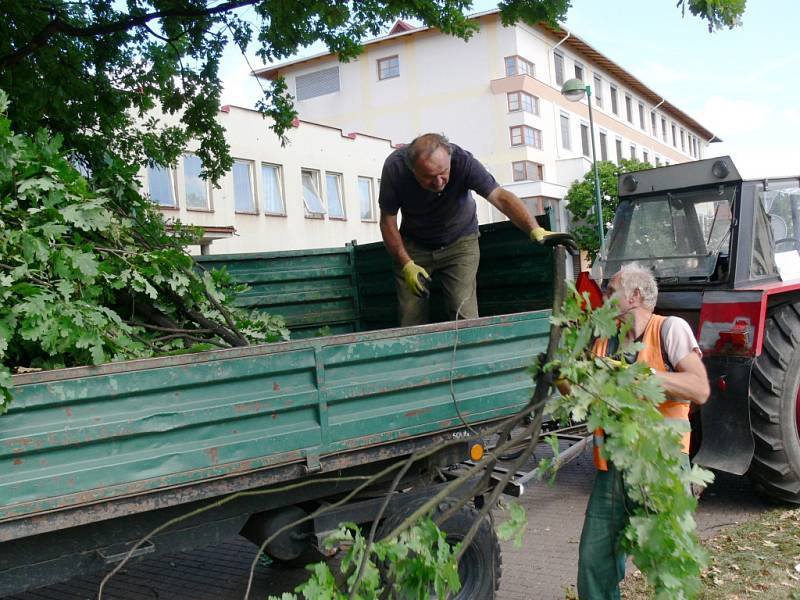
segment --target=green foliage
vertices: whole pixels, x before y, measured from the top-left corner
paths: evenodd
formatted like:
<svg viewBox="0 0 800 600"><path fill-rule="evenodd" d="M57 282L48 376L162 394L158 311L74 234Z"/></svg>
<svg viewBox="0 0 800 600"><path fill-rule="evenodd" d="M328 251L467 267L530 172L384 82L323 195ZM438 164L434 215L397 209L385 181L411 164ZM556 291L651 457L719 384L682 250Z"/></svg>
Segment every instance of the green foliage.
<svg viewBox="0 0 800 600"><path fill-rule="evenodd" d="M509 518L498 526L496 531L498 536L501 540L508 540L513 539L514 546L518 548L522 546L523 537L528 521L527 513L523 507L516 502L512 502L509 506Z"/></svg>
<svg viewBox="0 0 800 600"><path fill-rule="evenodd" d="M161 165L173 164L189 138L200 140L199 154L207 174L215 182L233 163L217 116L221 98L220 59L228 46L244 52L254 43L259 58L266 63L287 58L318 41L346 62L361 53L363 40L384 33L396 18L411 19L466 40L477 30L477 23L465 17L472 7L472 0L362 0L358 2L255 0L215 3L196 0L163 0L74 2L69 0L4 0L0 5L0 87L12 94L11 120L17 133L32 135L42 126L64 137L64 145L95 175L106 168L108 156L136 166L149 159ZM505 26L518 21L555 23L566 15L570 0L504 0L498 4ZM276 134L282 137L297 115L284 81L280 77L268 85L257 105ZM690 13L709 21L709 29L736 25L744 9L744 0L687 0ZM154 107L178 118L177 124L167 124L149 116Z"/></svg>
<svg viewBox="0 0 800 600"><path fill-rule="evenodd" d="M593 169L586 173L581 181L575 181L568 190L566 197L568 201L567 208L572 217L573 225L571 232L575 238L579 247L587 251L592 260L599 252L599 239L597 227L596 202ZM619 166L609 161L598 161L598 173L600 184L603 221L606 231L613 220L619 201L617 190L617 178L620 173L632 172L652 168L651 164L635 159L622 159Z"/></svg>
<svg viewBox="0 0 800 600"><path fill-rule="evenodd" d="M656 598L691 598L698 588L700 572L707 562L707 555L697 539L693 514L697 502L688 490L691 483L709 483L714 476L696 466L685 470L680 441L682 432L665 420L656 407L665 400L663 389L656 378L650 376L649 367L640 363L626 364L622 356L636 352L642 346L625 341L629 325L618 326L616 303L609 303L597 309L583 308L584 300L571 285L571 294L566 301L561 315L552 319L554 323L563 326L562 341L554 362L541 366L538 371L556 369L571 385L570 395L553 397L547 409L560 421L585 421L590 432L599 427L607 432L602 454L622 471L628 493L636 507L624 532L623 547L656 590ZM619 336L619 352L608 359L595 356L590 352L594 338L610 338Z"/></svg>
<svg viewBox="0 0 800 600"><path fill-rule="evenodd" d="M307 600L376 600L383 597L385 592L391 590L391 597L427 600L433 590L439 598L444 598L460 589L457 559L458 545L451 546L447 543L445 534L427 517L403 532L397 537L376 542L369 547L358 526L353 523L345 523L325 541L326 548L339 547L342 554L337 575L323 562L308 566L312 576L295 590ZM298 596L293 594L283 594L281 598L270 596L268 600L297 600ZM362 562L367 551L369 555L359 579L359 573Z"/></svg>
<svg viewBox="0 0 800 600"><path fill-rule="evenodd" d="M198 231L175 224L169 233L162 218L132 183L133 169L116 164L109 169L100 189L91 190L87 182L61 154L61 140L40 132L32 139L14 134L4 113L9 103L0 89L0 413L5 412L11 399L11 371L16 368L55 368L145 357L201 345L217 347L275 341L288 338L288 331L280 318L258 313L247 313L227 306L239 288L225 271L198 274L183 247L197 240Z"/></svg>

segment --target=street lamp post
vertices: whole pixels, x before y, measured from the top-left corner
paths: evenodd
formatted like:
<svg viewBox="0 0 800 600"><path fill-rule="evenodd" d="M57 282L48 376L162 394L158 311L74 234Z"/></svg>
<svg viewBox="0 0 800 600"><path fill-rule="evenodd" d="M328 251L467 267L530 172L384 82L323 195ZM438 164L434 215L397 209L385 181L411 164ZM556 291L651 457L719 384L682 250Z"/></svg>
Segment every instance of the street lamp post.
<svg viewBox="0 0 800 600"><path fill-rule="evenodd" d="M599 253L601 257L605 239L600 187L598 169L596 155L591 95L591 86L579 79L575 78L565 81L561 89L562 95L568 100L574 102L580 101L585 95L587 98L593 166L596 210L598 223L597 224L600 248Z"/></svg>

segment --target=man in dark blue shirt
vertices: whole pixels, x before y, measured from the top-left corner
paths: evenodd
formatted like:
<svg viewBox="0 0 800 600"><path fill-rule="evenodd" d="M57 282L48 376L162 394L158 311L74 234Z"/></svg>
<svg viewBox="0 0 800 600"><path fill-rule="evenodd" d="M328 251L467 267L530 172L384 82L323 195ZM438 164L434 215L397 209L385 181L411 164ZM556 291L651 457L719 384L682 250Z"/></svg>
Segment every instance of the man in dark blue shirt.
<svg viewBox="0 0 800 600"><path fill-rule="evenodd" d="M484 197L534 241L544 244L562 243L574 249L574 241L566 234L548 232L540 226L516 195L501 187L492 175L470 153L449 141L442 134L429 133L416 138L412 143L393 152L386 160L383 167L379 197L381 233L386 247L393 259L401 326L417 325L428 322L427 283L434 274L442 282L449 319L478 317L475 281L479 261L478 226L475 203L470 189ZM397 213L402 211L402 224L398 230Z"/></svg>

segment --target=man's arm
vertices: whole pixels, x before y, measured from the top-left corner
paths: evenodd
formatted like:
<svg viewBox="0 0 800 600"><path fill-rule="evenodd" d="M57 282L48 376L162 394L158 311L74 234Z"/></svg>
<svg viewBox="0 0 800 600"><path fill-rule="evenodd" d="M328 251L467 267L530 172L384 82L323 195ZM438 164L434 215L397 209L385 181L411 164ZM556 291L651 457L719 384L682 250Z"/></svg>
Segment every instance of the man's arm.
<svg viewBox="0 0 800 600"><path fill-rule="evenodd" d="M380 229L385 246L391 257L399 266L403 266L411 260L404 246L397 223L397 215L389 214L381 211L379 223Z"/></svg>
<svg viewBox="0 0 800 600"><path fill-rule="evenodd" d="M693 351L688 354L676 365L674 372L657 372L656 375L660 380L668 398L688 400L695 404L701 405L706 402L710 394L710 388L705 367L698 353Z"/></svg>
<svg viewBox="0 0 800 600"><path fill-rule="evenodd" d="M497 187L488 195L487 200L511 220L512 223L527 235L530 235L531 231L539 226L535 218L528 211L520 199L513 193L501 187Z"/></svg>

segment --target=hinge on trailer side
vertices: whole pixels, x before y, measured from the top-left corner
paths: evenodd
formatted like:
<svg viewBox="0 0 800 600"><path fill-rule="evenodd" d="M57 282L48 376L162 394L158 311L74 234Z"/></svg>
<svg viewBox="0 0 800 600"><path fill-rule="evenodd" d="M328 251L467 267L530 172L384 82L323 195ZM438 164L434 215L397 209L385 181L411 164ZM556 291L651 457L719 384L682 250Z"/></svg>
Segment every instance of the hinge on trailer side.
<svg viewBox="0 0 800 600"><path fill-rule="evenodd" d="M306 451L306 463L305 468L307 473L312 473L321 471L321 466L319 453L315 451Z"/></svg>

